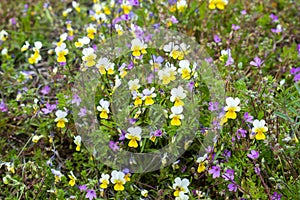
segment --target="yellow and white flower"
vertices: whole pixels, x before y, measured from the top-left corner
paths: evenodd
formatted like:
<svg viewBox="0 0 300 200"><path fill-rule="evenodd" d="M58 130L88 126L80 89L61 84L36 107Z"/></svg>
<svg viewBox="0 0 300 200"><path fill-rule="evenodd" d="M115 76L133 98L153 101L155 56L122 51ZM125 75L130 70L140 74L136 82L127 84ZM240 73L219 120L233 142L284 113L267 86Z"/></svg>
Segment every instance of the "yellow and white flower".
<svg viewBox="0 0 300 200"><path fill-rule="evenodd" d="M175 43L173 42L171 42L166 45L164 45L163 50L169 54L169 56L173 58L174 59L182 60L184 57L184 51L183 53L180 49L180 46L179 45L175 45Z"/></svg>
<svg viewBox="0 0 300 200"><path fill-rule="evenodd" d="M72 7L78 12L80 12L79 2L78 4L76 1L72 1Z"/></svg>
<svg viewBox="0 0 300 200"><path fill-rule="evenodd" d="M143 189L141 192L141 195L144 197L148 197L148 190Z"/></svg>
<svg viewBox="0 0 300 200"><path fill-rule="evenodd" d="M129 89L132 91L137 91L140 87L139 80L137 79L133 79L135 80L130 80L128 83Z"/></svg>
<svg viewBox="0 0 300 200"><path fill-rule="evenodd" d="M108 59L104 57L105 58L100 58L98 61L98 62L96 66L99 70L99 71L102 75L106 74L106 73L110 75L114 74L114 68L115 64L109 61L109 59Z"/></svg>
<svg viewBox="0 0 300 200"><path fill-rule="evenodd" d="M32 142L37 143L40 139L44 137L43 135L34 135L32 138Z"/></svg>
<svg viewBox="0 0 300 200"><path fill-rule="evenodd" d="M134 104L135 106L142 105L142 99L143 95L142 94L137 92L138 91L133 90L135 91L132 91L132 94L133 98L132 99L134 100Z"/></svg>
<svg viewBox="0 0 300 200"><path fill-rule="evenodd" d="M124 31L121 25L117 24L115 24L115 28L118 34L118 35L122 35Z"/></svg>
<svg viewBox="0 0 300 200"><path fill-rule="evenodd" d="M86 63L84 64L88 67L91 67L95 65L96 64L95 60L97 56L96 55L94 52L95 52L93 48L84 48L82 52L83 53L82 60Z"/></svg>
<svg viewBox="0 0 300 200"><path fill-rule="evenodd" d="M182 75L182 79L186 79L189 80L191 76L191 70L189 66L190 66L190 62L187 60L182 60L179 63L179 65L180 69L179 67L178 72Z"/></svg>
<svg viewBox="0 0 300 200"><path fill-rule="evenodd" d="M42 47L42 43L39 41L35 42L34 41L34 46L33 48L34 54L33 54L28 58L28 62L31 64L35 64L39 62L42 58L40 54L40 50Z"/></svg>
<svg viewBox="0 0 300 200"><path fill-rule="evenodd" d="M199 157L196 162L199 163L197 170L198 173L200 173L204 171L205 171L206 167L205 166L207 155L206 153L203 157Z"/></svg>
<svg viewBox="0 0 300 200"><path fill-rule="evenodd" d="M51 169L51 171L55 178L55 183L57 183L61 181L61 177L64 175L59 171L54 169Z"/></svg>
<svg viewBox="0 0 300 200"><path fill-rule="evenodd" d="M94 37L97 32L96 28L92 25L89 26L89 28L88 26L86 30L88 34L87 35L90 39L94 39Z"/></svg>
<svg viewBox="0 0 300 200"><path fill-rule="evenodd" d="M150 89L152 90L146 89L143 90L143 95L142 100L145 100L145 105L148 106L146 105L150 105L154 104L154 101L155 100L151 99L156 97L156 94L154 92L155 88L153 87Z"/></svg>
<svg viewBox="0 0 300 200"><path fill-rule="evenodd" d="M99 102L100 106L97 106L97 110L102 113L100 113L100 118L107 119L108 117L108 113L110 113L109 106L110 106L110 102L103 99L102 98Z"/></svg>
<svg viewBox="0 0 300 200"><path fill-rule="evenodd" d="M60 41L56 43L56 46L60 46L63 42L67 40L68 34L69 33L64 33L60 35Z"/></svg>
<svg viewBox="0 0 300 200"><path fill-rule="evenodd" d="M188 200L189 198L188 194L187 196L182 190L180 193L179 191L179 196L174 199L176 200Z"/></svg>
<svg viewBox="0 0 300 200"><path fill-rule="evenodd" d="M111 174L111 181L114 185L114 190L117 191L123 191L124 189L124 185L126 182L125 177L124 179L125 175L123 172L119 171L113 170Z"/></svg>
<svg viewBox="0 0 300 200"><path fill-rule="evenodd" d="M75 184L77 179L73 173L71 170L70 175L67 176L70 178L69 185L73 187Z"/></svg>
<svg viewBox="0 0 300 200"><path fill-rule="evenodd" d="M74 136L74 142L77 146L76 147L76 151L80 151L81 145L81 140L82 142L81 136Z"/></svg>
<svg viewBox="0 0 300 200"><path fill-rule="evenodd" d="M84 47L82 46L86 45L90 43L90 39L89 38L85 36L86 37L79 38L77 42L75 42L75 46L78 48L79 47Z"/></svg>
<svg viewBox="0 0 300 200"><path fill-rule="evenodd" d="M14 164L10 162L6 162L8 163L5 163L5 165L7 168L7 170L14 174L15 172Z"/></svg>
<svg viewBox="0 0 300 200"><path fill-rule="evenodd" d="M123 0L121 7L123 10L124 14L129 14L132 8L132 7L127 0Z"/></svg>
<svg viewBox="0 0 300 200"><path fill-rule="evenodd" d="M265 120L257 120L257 119L253 121L253 125L252 132L253 132L256 134L255 137L257 140L264 140L266 137L264 133L268 131L268 129L265 125Z"/></svg>
<svg viewBox="0 0 300 200"><path fill-rule="evenodd" d="M130 133L126 133L125 137L130 140L128 146L130 147L137 148L138 146L138 141L142 140L141 139L141 135L142 129L139 127L131 127L126 130Z"/></svg>
<svg viewBox="0 0 300 200"><path fill-rule="evenodd" d="M62 15L65 17L69 16L68 15L72 10L72 8L68 8L62 12Z"/></svg>
<svg viewBox="0 0 300 200"><path fill-rule="evenodd" d="M209 9L213 9L217 8L221 10L224 10L225 6L226 5L228 4L228 0L209 0Z"/></svg>
<svg viewBox="0 0 300 200"><path fill-rule="evenodd" d="M62 128L66 127L65 126L65 123L68 122L68 119L66 118L67 114L68 113L61 110L57 110L55 114L56 116L55 122L57 122L57 127Z"/></svg>
<svg viewBox="0 0 300 200"><path fill-rule="evenodd" d="M147 48L147 44L144 44L144 41L137 38L136 38L132 40L131 43L131 47L132 55L136 57L142 56L141 55L141 54L145 54L147 53L146 48Z"/></svg>
<svg viewBox="0 0 300 200"><path fill-rule="evenodd" d="M22 46L21 51L22 52L27 51L28 50L30 45L28 41L25 41L25 44Z"/></svg>
<svg viewBox="0 0 300 200"><path fill-rule="evenodd" d="M225 106L224 110L226 111L226 115L225 113L226 118L231 119L236 119L237 115L236 112L239 112L241 108L238 106L240 102L240 99L238 98L233 99L232 97L228 97L227 99L226 97L226 102L227 106Z"/></svg>
<svg viewBox="0 0 300 200"><path fill-rule="evenodd" d="M181 106L173 106L171 109L172 114L168 117L173 120L171 120L171 125L175 126L179 126L181 125L181 121L179 120L184 119L184 115L180 113L184 112L183 111L183 107Z"/></svg>
<svg viewBox="0 0 300 200"><path fill-rule="evenodd" d="M110 183L109 180L110 176L111 175L107 174L102 173L101 176L100 181L101 183L100 188L105 189L107 188L109 183Z"/></svg>
<svg viewBox="0 0 300 200"><path fill-rule="evenodd" d="M170 83L170 82L175 80L176 78L175 74L176 75L177 74L176 69L173 64L167 63L166 62L166 67L163 69L158 71L158 74L159 78L162 82L162 84L166 85Z"/></svg>
<svg viewBox="0 0 300 200"><path fill-rule="evenodd" d="M179 193L181 192L186 193L190 192L189 191L188 187L190 183L188 179L185 178L181 180L180 176L179 178L178 176L176 179L175 177L175 182L172 187L174 188L172 189L175 189L174 195L175 197L179 197Z"/></svg>
<svg viewBox="0 0 300 200"><path fill-rule="evenodd" d="M177 5L177 9L179 12L183 12L187 7L187 3L186 0L179 0L178 2L177 0L176 7Z"/></svg>
<svg viewBox="0 0 300 200"><path fill-rule="evenodd" d="M2 41L6 41L8 37L8 33L4 30L1 30L0 35L0 40Z"/></svg>
<svg viewBox="0 0 300 200"><path fill-rule="evenodd" d="M186 94L184 89L180 86L178 88L174 88L171 90L171 94L170 101L173 102L174 102L174 106L176 107L180 106L184 106L184 102L181 100L184 99L186 96Z"/></svg>
<svg viewBox="0 0 300 200"><path fill-rule="evenodd" d="M61 63L65 63L66 61L66 57L65 57L68 53L69 52L67 48L66 49L66 45L67 44L63 43L61 45L56 47L55 50L57 57L57 62Z"/></svg>

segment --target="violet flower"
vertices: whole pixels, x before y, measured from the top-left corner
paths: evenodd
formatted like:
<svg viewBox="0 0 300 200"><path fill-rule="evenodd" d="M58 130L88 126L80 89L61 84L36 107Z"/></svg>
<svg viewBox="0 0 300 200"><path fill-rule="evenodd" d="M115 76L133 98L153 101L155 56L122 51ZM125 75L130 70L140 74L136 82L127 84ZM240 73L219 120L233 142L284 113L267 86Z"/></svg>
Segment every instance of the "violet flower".
<svg viewBox="0 0 300 200"><path fill-rule="evenodd" d="M232 191L236 192L237 190L237 185L234 183L230 183L228 186L228 190L231 191Z"/></svg>
<svg viewBox="0 0 300 200"><path fill-rule="evenodd" d="M221 42L221 38L217 35L215 33L214 38L214 42L216 43L220 43Z"/></svg>
<svg viewBox="0 0 300 200"><path fill-rule="evenodd" d="M291 75L294 75L294 81L297 83L300 79L300 67L296 67L298 68L292 68L290 71Z"/></svg>
<svg viewBox="0 0 300 200"><path fill-rule="evenodd" d="M8 110L8 108L6 104L5 105L3 98L0 104L0 111L3 112L7 112Z"/></svg>
<svg viewBox="0 0 300 200"><path fill-rule="evenodd" d="M255 117L251 116L247 111L244 115L244 120L247 122L252 123L254 118Z"/></svg>
<svg viewBox="0 0 300 200"><path fill-rule="evenodd" d="M81 185L77 187L80 189L80 192L85 191L87 190L87 186L85 185Z"/></svg>
<svg viewBox="0 0 300 200"><path fill-rule="evenodd" d="M254 150L251 150L251 153L247 155L249 158L253 159L253 160L258 158L259 156L259 152Z"/></svg>
<svg viewBox="0 0 300 200"><path fill-rule="evenodd" d="M212 111L216 111L218 108L218 102L209 102L208 110Z"/></svg>
<svg viewBox="0 0 300 200"><path fill-rule="evenodd" d="M48 93L52 90L51 89L47 84L46 86L44 86L40 92L41 93L44 95L50 94Z"/></svg>
<svg viewBox="0 0 300 200"><path fill-rule="evenodd" d="M118 142L110 141L109 146L109 148L113 150L114 152L119 151L120 147L118 146Z"/></svg>
<svg viewBox="0 0 300 200"><path fill-rule="evenodd" d="M90 199L88 200L96 199L97 198L96 193L94 190L87 190L87 193L85 197L86 198Z"/></svg>
<svg viewBox="0 0 300 200"><path fill-rule="evenodd" d="M56 104L52 104L51 106L51 104L47 102L46 104L46 108L42 108L41 110L42 110L44 114L48 114L52 112L52 111L56 109Z"/></svg>
<svg viewBox="0 0 300 200"><path fill-rule="evenodd" d="M73 104L77 104L75 105L79 106L81 102L81 98L76 94L75 95L74 93L73 98L71 102Z"/></svg>
<svg viewBox="0 0 300 200"><path fill-rule="evenodd" d="M253 61L250 62L250 65L254 66L259 67L265 62L258 57L255 57Z"/></svg>
<svg viewBox="0 0 300 200"><path fill-rule="evenodd" d="M86 116L87 112L86 107L82 108L80 108L80 113L79 111L78 116L82 117Z"/></svg>
<svg viewBox="0 0 300 200"><path fill-rule="evenodd" d="M272 13L272 15L271 13L269 17L272 19L272 22L278 22L278 16L276 16L276 15Z"/></svg>
<svg viewBox="0 0 300 200"><path fill-rule="evenodd" d="M281 200L282 194L280 194L276 192L274 192L272 197L270 198L273 200Z"/></svg>
<svg viewBox="0 0 300 200"><path fill-rule="evenodd" d="M232 29L235 30L235 31L240 29L240 26L238 25L232 24Z"/></svg>
<svg viewBox="0 0 300 200"><path fill-rule="evenodd" d="M233 181L234 179L234 170L232 169L227 169L226 172L221 176L227 181Z"/></svg>
<svg viewBox="0 0 300 200"><path fill-rule="evenodd" d="M211 168L208 172L210 173L208 174L212 174L214 179L221 176L220 175L221 170L220 166L212 166L212 170Z"/></svg>

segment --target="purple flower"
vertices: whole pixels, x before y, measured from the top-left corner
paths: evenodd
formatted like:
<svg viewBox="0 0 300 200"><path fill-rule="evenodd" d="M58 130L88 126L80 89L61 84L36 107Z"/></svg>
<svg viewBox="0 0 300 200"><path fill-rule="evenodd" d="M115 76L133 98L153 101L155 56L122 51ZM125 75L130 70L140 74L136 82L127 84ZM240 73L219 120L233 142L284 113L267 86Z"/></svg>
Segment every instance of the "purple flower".
<svg viewBox="0 0 300 200"><path fill-rule="evenodd" d="M298 54L300 55L300 44L298 44L297 47Z"/></svg>
<svg viewBox="0 0 300 200"><path fill-rule="evenodd" d="M44 95L50 94L49 93L51 89L47 84L46 86L44 86L40 92L41 93Z"/></svg>
<svg viewBox="0 0 300 200"><path fill-rule="evenodd" d="M173 24L177 24L179 22L176 18L175 16L171 16L171 18L170 19Z"/></svg>
<svg viewBox="0 0 300 200"><path fill-rule="evenodd" d="M87 111L85 106L84 108L80 108L80 112L77 114L81 117L87 116L86 115Z"/></svg>
<svg viewBox="0 0 300 200"><path fill-rule="evenodd" d="M234 179L234 170L232 169L227 169L226 172L221 176L227 181L233 181Z"/></svg>
<svg viewBox="0 0 300 200"><path fill-rule="evenodd" d="M139 6L139 1L137 0L128 0L128 3L133 6Z"/></svg>
<svg viewBox="0 0 300 200"><path fill-rule="evenodd" d="M214 60L210 57L208 58L203 59L208 63L214 62L212 61Z"/></svg>
<svg viewBox="0 0 300 200"><path fill-rule="evenodd" d="M253 159L253 160L258 158L259 156L259 152L254 150L251 150L251 153L247 155L249 158Z"/></svg>
<svg viewBox="0 0 300 200"><path fill-rule="evenodd" d="M270 13L270 17L272 20L272 22L278 22L278 16L276 16L276 15L272 13L271 15Z"/></svg>
<svg viewBox="0 0 300 200"><path fill-rule="evenodd" d="M225 66L228 66L234 64L234 61L232 57L230 56L232 55L229 55L228 60L226 62Z"/></svg>
<svg viewBox="0 0 300 200"><path fill-rule="evenodd" d="M246 15L247 14L246 10L242 10L241 13L242 15Z"/></svg>
<svg viewBox="0 0 300 200"><path fill-rule="evenodd" d="M234 183L230 183L228 186L229 191L232 191L236 192L237 190L237 185Z"/></svg>
<svg viewBox="0 0 300 200"><path fill-rule="evenodd" d="M208 110L213 111L217 110L218 108L218 102L209 102L209 105Z"/></svg>
<svg viewBox="0 0 300 200"><path fill-rule="evenodd" d="M42 108L41 110L42 110L44 114L48 114L52 112L52 111L56 109L56 104L52 104L52 105L47 102L46 104L46 108Z"/></svg>
<svg viewBox="0 0 300 200"><path fill-rule="evenodd" d="M135 124L136 123L138 119L132 118L130 118L129 121L130 124Z"/></svg>
<svg viewBox="0 0 300 200"><path fill-rule="evenodd" d="M254 66L259 67L263 64L264 61L259 58L260 57L255 57L253 62L252 60L250 63L250 65Z"/></svg>
<svg viewBox="0 0 300 200"><path fill-rule="evenodd" d="M291 75L296 75L294 77L294 81L297 83L300 79L300 67L296 67L298 68L292 68L290 71Z"/></svg>
<svg viewBox="0 0 300 200"><path fill-rule="evenodd" d="M260 168L256 166L254 169L255 173L259 175L260 173Z"/></svg>
<svg viewBox="0 0 300 200"><path fill-rule="evenodd" d="M240 140L241 136L243 138L247 137L246 136L247 131L241 128L237 130L236 135L238 140Z"/></svg>
<svg viewBox="0 0 300 200"><path fill-rule="evenodd" d="M97 45L93 44L95 45L92 45L92 47L96 53L97 49Z"/></svg>
<svg viewBox="0 0 300 200"><path fill-rule="evenodd" d="M73 97L72 102L70 103L75 104L78 106L80 105L81 99L77 94L74 94Z"/></svg>
<svg viewBox="0 0 300 200"><path fill-rule="evenodd" d="M2 100L0 106L0 111L3 112L7 112L8 111L8 107L7 106L4 102L4 100Z"/></svg>
<svg viewBox="0 0 300 200"><path fill-rule="evenodd" d="M14 26L16 25L16 17L15 19L14 17L10 19L10 23Z"/></svg>
<svg viewBox="0 0 300 200"><path fill-rule="evenodd" d="M209 145L206 149L206 151L209 155L210 154L214 152L214 147L210 146Z"/></svg>
<svg viewBox="0 0 300 200"><path fill-rule="evenodd" d="M274 192L272 197L270 198L273 200L281 200L282 194L280 194L276 192Z"/></svg>
<svg viewBox="0 0 300 200"><path fill-rule="evenodd" d="M209 174L212 174L213 175L213 179L214 178L220 177L221 168L218 166L212 166L212 169L209 170Z"/></svg>
<svg viewBox="0 0 300 200"><path fill-rule="evenodd" d="M125 168L121 171L125 174L131 173L129 172L131 171L127 168Z"/></svg>
<svg viewBox="0 0 300 200"><path fill-rule="evenodd" d="M90 199L88 200L96 199L97 198L96 193L94 190L87 190L87 193L85 197L86 198Z"/></svg>
<svg viewBox="0 0 300 200"><path fill-rule="evenodd" d="M221 38L217 35L215 33L214 38L214 42L217 43L221 42Z"/></svg>
<svg viewBox="0 0 300 200"><path fill-rule="evenodd" d="M155 137L161 137L163 133L160 129L159 129L155 131L154 134Z"/></svg>
<svg viewBox="0 0 300 200"><path fill-rule="evenodd" d="M231 155L231 151L226 149L225 149L223 154L222 154L225 158L226 156L227 161L229 157L230 159Z"/></svg>
<svg viewBox="0 0 300 200"><path fill-rule="evenodd" d="M191 82L189 82L187 86L189 91L192 92L195 84L192 80Z"/></svg>
<svg viewBox="0 0 300 200"><path fill-rule="evenodd" d="M282 32L282 28L280 24L278 24L276 28L273 28L270 30L274 33L278 33Z"/></svg>
<svg viewBox="0 0 300 200"><path fill-rule="evenodd" d="M114 151L118 151L120 149L118 145L118 142L110 141L109 145L110 149L112 149Z"/></svg>
<svg viewBox="0 0 300 200"><path fill-rule="evenodd" d="M81 192L84 191L88 190L87 189L87 186L85 185L81 185L77 187L79 188Z"/></svg>
<svg viewBox="0 0 300 200"><path fill-rule="evenodd" d="M251 116L247 111L244 115L244 120L247 122L252 123L253 122L253 118L255 117Z"/></svg>
<svg viewBox="0 0 300 200"><path fill-rule="evenodd" d="M232 29L235 30L239 30L240 28L240 26L233 24L232 25Z"/></svg>
<svg viewBox="0 0 300 200"><path fill-rule="evenodd" d="M123 130L121 130L121 133L119 135L119 140L125 140L125 138L126 132Z"/></svg>
<svg viewBox="0 0 300 200"><path fill-rule="evenodd" d="M65 66L66 64L66 62L60 62L60 64L59 62L60 66Z"/></svg>
<svg viewBox="0 0 300 200"><path fill-rule="evenodd" d="M154 74L152 73L150 73L148 77L147 75L147 79L146 77L148 84L149 82L149 84L153 82Z"/></svg>
<svg viewBox="0 0 300 200"><path fill-rule="evenodd" d="M159 56L152 55L153 63L157 63L160 64L164 61L163 57Z"/></svg>

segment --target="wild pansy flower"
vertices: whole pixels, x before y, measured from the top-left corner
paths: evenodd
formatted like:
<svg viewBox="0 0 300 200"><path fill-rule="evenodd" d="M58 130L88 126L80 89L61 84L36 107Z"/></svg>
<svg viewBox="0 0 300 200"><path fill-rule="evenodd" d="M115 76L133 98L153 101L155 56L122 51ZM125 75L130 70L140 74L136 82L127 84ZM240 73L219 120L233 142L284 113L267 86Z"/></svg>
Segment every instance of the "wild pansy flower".
<svg viewBox="0 0 300 200"><path fill-rule="evenodd" d="M273 28L270 30L274 33L277 33L278 34L282 32L282 28L280 24L279 24L275 27L277 28Z"/></svg>
<svg viewBox="0 0 300 200"><path fill-rule="evenodd" d="M211 174L212 174L214 179L221 176L220 175L221 170L220 166L216 165L218 166L212 166L212 168L208 171L210 175Z"/></svg>
<svg viewBox="0 0 300 200"><path fill-rule="evenodd" d="M297 83L299 80L300 82L300 67L296 67L298 68L292 68L290 71L291 75L294 75L294 79L293 80Z"/></svg>
<svg viewBox="0 0 300 200"><path fill-rule="evenodd" d="M150 132L150 139L153 143L154 141L155 143L156 137L160 137L164 134L163 133L161 130L157 130L153 132Z"/></svg>
<svg viewBox="0 0 300 200"><path fill-rule="evenodd" d="M62 45L56 47L55 50L57 57L57 62L62 63L66 63L66 57L64 57L68 54L69 50L66 48L66 44L64 43L60 44Z"/></svg>
<svg viewBox="0 0 300 200"><path fill-rule="evenodd" d="M205 165L207 157L207 154L206 154L203 156L198 158L196 162L199 163L197 170L198 173L203 173L201 172L205 171L206 168Z"/></svg>
<svg viewBox="0 0 300 200"><path fill-rule="evenodd" d="M65 123L68 122L68 119L66 118L67 114L68 113L61 110L57 110L55 114L56 116L55 122L57 122L57 127L62 128L66 127L65 126Z"/></svg>
<svg viewBox="0 0 300 200"><path fill-rule="evenodd" d="M125 175L125 176L124 178L126 182L129 182L131 180L130 177L131 176L130 172L128 168L123 169L122 171Z"/></svg>
<svg viewBox="0 0 300 200"><path fill-rule="evenodd" d="M182 75L182 79L186 79L189 80L191 76L191 70L189 66L190 66L190 62L187 60L182 60L179 63L179 65L180 69L179 67L178 72Z"/></svg>
<svg viewBox="0 0 300 200"><path fill-rule="evenodd" d="M91 24L88 28L87 26L86 32L87 30L87 35L90 39L94 39L94 37L97 32L96 28L92 25Z"/></svg>
<svg viewBox="0 0 300 200"><path fill-rule="evenodd" d="M160 68L162 63L164 60L161 56L158 56L152 55L152 59L150 59L149 63L152 67L152 70L156 71L160 69L158 68Z"/></svg>
<svg viewBox="0 0 300 200"><path fill-rule="evenodd" d="M141 135L142 129L139 127L131 127L126 130L130 133L126 133L125 137L130 140L128 144L129 147L137 148L138 146L138 142L136 142L141 140Z"/></svg>
<svg viewBox="0 0 300 200"><path fill-rule="evenodd" d="M228 4L228 0L209 0L209 9L213 9L217 8L221 10L224 10L225 6L226 5Z"/></svg>
<svg viewBox="0 0 300 200"><path fill-rule="evenodd" d="M97 197L95 190L89 190L91 189L87 190L87 192L85 196L85 198L88 198L90 200L98 198Z"/></svg>
<svg viewBox="0 0 300 200"><path fill-rule="evenodd" d="M100 113L100 118L104 119L108 119L108 113L110 113L109 107L110 105L109 101L107 101L103 99L102 98L99 102L100 106L97 106L97 110L102 113Z"/></svg>
<svg viewBox="0 0 300 200"><path fill-rule="evenodd" d="M123 1L121 5L122 10L123 9L124 14L129 14L132 8L132 7L129 2L130 1L124 0Z"/></svg>
<svg viewBox="0 0 300 200"><path fill-rule="evenodd" d="M226 105L224 109L226 112L226 118L231 119L236 119L237 115L236 112L239 112L241 108L238 106L240 102L240 99L238 98L233 99L232 97L228 97L227 99L226 97L226 101L227 107Z"/></svg>
<svg viewBox="0 0 300 200"><path fill-rule="evenodd" d="M255 137L257 140L264 140L266 137L264 133L268 131L268 129L265 125L265 120L260 120L260 121L256 119L256 120L253 121L253 125L252 132L254 132L256 134Z"/></svg>
<svg viewBox="0 0 300 200"><path fill-rule="evenodd" d="M179 191L179 196L174 199L176 200L188 200L189 198L188 194L187 196L182 190L180 193Z"/></svg>
<svg viewBox="0 0 300 200"><path fill-rule="evenodd" d="M81 140L82 142L81 136L77 135L79 136L74 136L74 142L76 145L76 151L80 151L81 145Z"/></svg>
<svg viewBox="0 0 300 200"><path fill-rule="evenodd" d="M72 7L78 12L80 12L79 2L78 4L76 1L72 1Z"/></svg>
<svg viewBox="0 0 300 200"><path fill-rule="evenodd" d="M40 54L40 50L42 47L42 43L39 41L35 42L34 41L34 46L33 48L34 54L30 54L32 55L28 58L28 62L31 64L35 64L39 62L42 58Z"/></svg>
<svg viewBox="0 0 300 200"><path fill-rule="evenodd" d="M171 94L170 101L173 102L174 102L174 106L176 107L180 106L184 106L184 102L181 100L184 99L186 96L186 94L184 89L180 86L177 87L179 88L174 88L171 90Z"/></svg>
<svg viewBox="0 0 300 200"><path fill-rule="evenodd" d="M51 171L55 178L55 183L57 183L61 181L61 178L63 175L59 170L51 169Z"/></svg>
<svg viewBox="0 0 300 200"><path fill-rule="evenodd" d="M8 33L4 30L1 30L0 35L0 40L4 42L5 41L6 41L8 37Z"/></svg>
<svg viewBox="0 0 300 200"><path fill-rule="evenodd" d="M131 43L131 47L132 55L136 57L142 56L141 55L141 54L145 54L147 53L146 48L147 48L147 44L144 44L144 41L137 38L136 38L132 40Z"/></svg>
<svg viewBox="0 0 300 200"><path fill-rule="evenodd" d="M137 91L140 87L139 80L137 79L133 79L135 80L131 80L128 82L129 90L133 91Z"/></svg>
<svg viewBox="0 0 300 200"><path fill-rule="evenodd" d="M252 123L254 118L255 117L251 116L247 111L244 115L244 120L247 122Z"/></svg>
<svg viewBox="0 0 300 200"><path fill-rule="evenodd" d="M250 65L254 66L259 67L265 62L258 57L255 57L253 61L250 62Z"/></svg>
<svg viewBox="0 0 300 200"><path fill-rule="evenodd" d="M70 178L69 185L73 187L75 184L77 179L73 173L74 172L70 171L70 175L67 176Z"/></svg>
<svg viewBox="0 0 300 200"><path fill-rule="evenodd" d="M66 39L67 41L68 34L66 33L64 33L60 35L60 41L56 43L56 47L57 45L58 47L62 44L63 44Z"/></svg>
<svg viewBox="0 0 300 200"><path fill-rule="evenodd" d="M226 66L228 66L234 63L234 61L231 54L231 50L229 49L225 50L223 50L221 51L221 55L219 59L223 62L225 62L226 59L225 67Z"/></svg>
<svg viewBox="0 0 300 200"><path fill-rule="evenodd" d="M175 80L176 78L177 70L176 72L176 67L173 66L175 65L168 63L165 64L166 67L161 70L158 71L158 74L159 78L162 82L162 84L166 85L170 83L170 82Z"/></svg>
<svg viewBox="0 0 300 200"><path fill-rule="evenodd" d="M69 16L68 15L72 10L72 8L68 8L62 12L62 15L65 17Z"/></svg>
<svg viewBox="0 0 300 200"><path fill-rule="evenodd" d="M187 3L186 0L178 0L176 4L177 9L179 12L183 12L187 7Z"/></svg>
<svg viewBox="0 0 300 200"><path fill-rule="evenodd" d="M141 192L141 195L144 197L148 197L148 190L143 189Z"/></svg>
<svg viewBox="0 0 300 200"><path fill-rule="evenodd" d="M119 171L113 170L111 174L111 179L110 179L111 181L114 185L114 190L117 191L123 191L124 189L124 185L126 181L124 177L125 177L125 174L121 171Z"/></svg>
<svg viewBox="0 0 300 200"><path fill-rule="evenodd" d="M254 150L251 150L251 153L247 154L248 157L254 160L258 158L259 156L259 152Z"/></svg>
<svg viewBox="0 0 300 200"><path fill-rule="evenodd" d="M154 92L155 88L153 87L152 86L151 90L147 89L147 88L143 90L143 95L142 100L145 100L145 104L146 106L154 104L154 100L151 98L155 98L156 96L156 94Z"/></svg>
<svg viewBox="0 0 300 200"><path fill-rule="evenodd" d="M101 183L100 188L105 189L109 186L107 185L111 182L109 180L110 176L111 175L107 174L102 173L101 175L100 182Z"/></svg>
<svg viewBox="0 0 300 200"><path fill-rule="evenodd" d="M43 135L34 135L32 138L32 142L37 143L40 139L44 137Z"/></svg>
<svg viewBox="0 0 300 200"><path fill-rule="evenodd" d="M237 185L234 183L230 183L228 186L228 190L231 191L232 191L236 192L237 190Z"/></svg>
<svg viewBox="0 0 300 200"><path fill-rule="evenodd" d="M184 112L183 111L183 107L181 106L173 106L171 109L172 114L168 117L173 120L171 120L171 125L175 126L179 126L181 125L181 121L179 120L184 119L184 115L180 113Z"/></svg>
<svg viewBox="0 0 300 200"><path fill-rule="evenodd" d="M168 53L170 54L168 55L174 59L182 60L184 57L184 52L180 51L180 47L179 45L175 45L175 43L173 42L171 42L166 45L164 45L163 50Z"/></svg>
<svg viewBox="0 0 300 200"><path fill-rule="evenodd" d="M52 104L52 106L48 101L46 104L46 108L44 108L40 109L42 110L44 114L48 114L52 112L52 111L56 109L56 104Z"/></svg>
<svg viewBox="0 0 300 200"><path fill-rule="evenodd" d="M21 51L22 52L27 51L28 50L30 45L28 41L25 41L25 44L22 46Z"/></svg>
<svg viewBox="0 0 300 200"><path fill-rule="evenodd" d="M7 112L8 110L8 108L3 99L2 98L0 105L0 111L3 112Z"/></svg>
<svg viewBox="0 0 300 200"><path fill-rule="evenodd" d="M190 183L188 179L184 178L184 179L179 178L181 177L176 177L174 181L175 182L172 187L175 190L174 195L175 197L179 197L179 193L181 192L185 193L189 193L189 191L188 187Z"/></svg>
<svg viewBox="0 0 300 200"><path fill-rule="evenodd" d="M110 75L114 74L114 68L115 64L111 62L110 61L110 60L105 57L104 58L100 58L97 63L96 67L97 67L100 73L100 74L105 75L106 73Z"/></svg>
<svg viewBox="0 0 300 200"><path fill-rule="evenodd" d="M135 90L133 91L132 92L132 97L133 95L132 99L134 100L134 104L135 106L142 105L142 99L143 95L142 94L135 91Z"/></svg>
<svg viewBox="0 0 300 200"><path fill-rule="evenodd" d="M79 48L80 47L84 47L82 46L86 45L90 43L90 41L89 37L83 36L85 37L79 38L77 42L75 42L75 47Z"/></svg>
<svg viewBox="0 0 300 200"><path fill-rule="evenodd" d="M97 56L96 55L94 52L96 51L92 48L84 48L82 52L83 53L82 60L86 63L84 64L88 67L91 67L95 65L96 64L95 60Z"/></svg>
<svg viewBox="0 0 300 200"><path fill-rule="evenodd" d="M115 24L114 27L116 30L118 35L122 35L124 31L122 26L118 24Z"/></svg>

